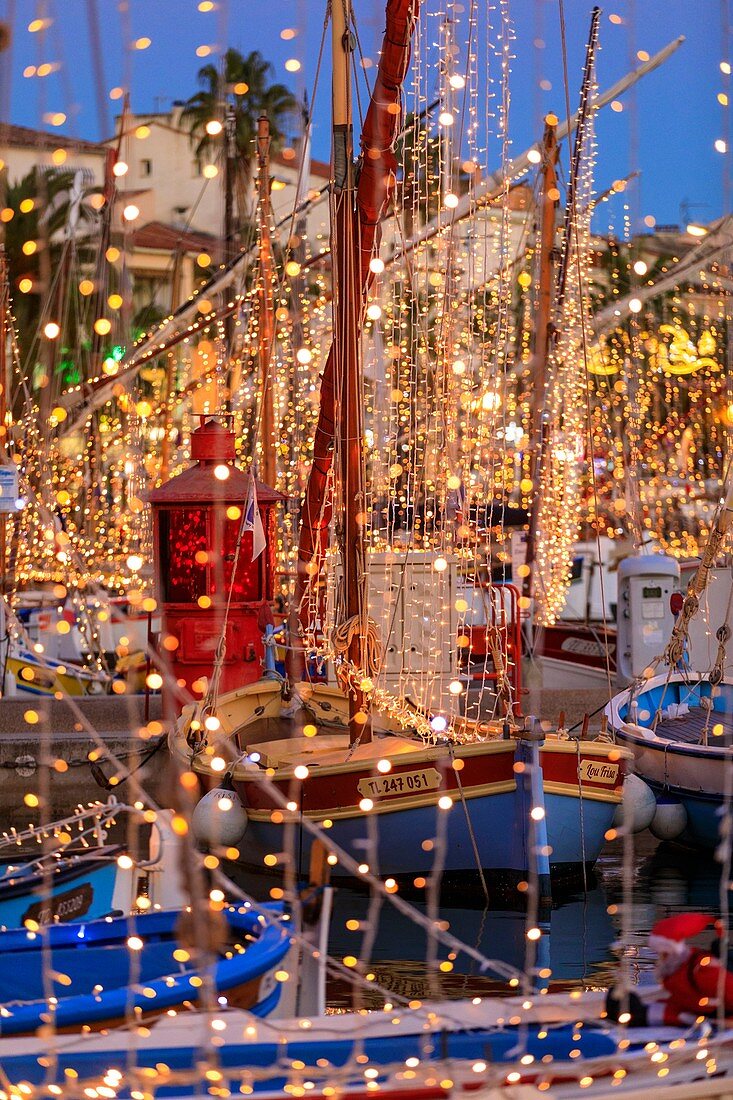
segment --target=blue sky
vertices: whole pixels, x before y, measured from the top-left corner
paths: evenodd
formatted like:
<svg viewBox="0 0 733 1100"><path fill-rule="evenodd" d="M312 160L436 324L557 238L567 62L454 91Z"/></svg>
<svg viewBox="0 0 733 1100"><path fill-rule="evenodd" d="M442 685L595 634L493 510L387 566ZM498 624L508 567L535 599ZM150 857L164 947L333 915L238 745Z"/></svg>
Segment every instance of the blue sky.
<svg viewBox="0 0 733 1100"><path fill-rule="evenodd" d="M732 0L608 0L602 15L598 79L604 89L635 64L638 49L653 53L680 34L687 40L663 68L645 78L633 95L624 97L622 113L606 110L598 120L597 191L636 168L642 175L626 196L634 219L652 216L660 223L714 219L731 206L724 173L730 170L730 155L714 151L715 139L726 139L727 112L716 97L730 88L730 78L720 71L720 61L731 60L725 20L733 22ZM246 52L258 48L273 64L275 77L296 90L312 86L326 0L215 0L214 11L199 12L199 0L127 0L128 16L121 15L119 0L96 0L100 23L105 111L109 126L117 105L107 97L111 87L129 83L133 110L140 113L164 108L196 91L197 47L227 44ZM4 19L14 7L16 14L12 49L2 55L4 96L0 108L12 122L49 129L43 116L62 111L68 119L59 132L94 139L101 136L86 0L0 0ZM510 126L513 152L518 153L541 135L541 116L550 109L565 117L558 0L507 0L515 31L515 59L512 64ZM592 5L585 0L565 0L570 100L575 108ZM382 0L354 0L364 51L374 57L383 25ZM324 93L316 103L314 152L328 159L328 102ZM620 230L624 215L622 198L605 205L602 217ZM46 78L24 78L23 70L46 61L59 67ZM479 36L485 33L487 14L499 1L478 0ZM54 22L43 32L29 33L28 24L44 14ZM295 76L284 69L288 58L298 59L303 67ZM130 51L129 42L149 37L149 48ZM442 0L427 0L424 6L433 15L441 9ZM286 27L299 31L289 42L280 37ZM468 11L472 0L461 0Z"/></svg>

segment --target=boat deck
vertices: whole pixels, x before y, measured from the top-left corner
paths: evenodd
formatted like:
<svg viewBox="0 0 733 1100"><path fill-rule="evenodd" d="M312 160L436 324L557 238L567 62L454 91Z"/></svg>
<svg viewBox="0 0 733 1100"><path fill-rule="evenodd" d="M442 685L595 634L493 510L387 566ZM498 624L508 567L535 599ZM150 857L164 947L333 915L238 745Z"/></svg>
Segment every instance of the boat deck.
<svg viewBox="0 0 733 1100"><path fill-rule="evenodd" d="M706 743L705 732L707 728L707 743L719 747L730 747L733 743L733 715L715 712L711 713L701 708L691 708L690 713L680 718L664 718L656 725L656 733L659 738L682 744L697 745Z"/></svg>

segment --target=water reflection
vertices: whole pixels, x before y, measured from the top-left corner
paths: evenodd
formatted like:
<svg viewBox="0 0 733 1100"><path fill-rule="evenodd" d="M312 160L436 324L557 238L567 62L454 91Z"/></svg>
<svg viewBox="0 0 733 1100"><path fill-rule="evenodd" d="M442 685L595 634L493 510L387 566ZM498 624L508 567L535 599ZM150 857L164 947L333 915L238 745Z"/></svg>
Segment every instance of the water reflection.
<svg viewBox="0 0 733 1100"><path fill-rule="evenodd" d="M550 968L549 988L556 990L606 987L613 982L617 964L616 946L622 935L623 875L623 850L619 843L603 853L591 888L561 899L540 925L542 929L537 966ZM631 972L635 980L649 980L654 957L645 944L653 923L669 915L694 910L719 915L719 866L711 856L672 845L660 845L649 833L635 839L629 919L630 936L627 954L632 960ZM368 966L378 983L392 992L409 998L482 996L507 992L506 980L481 972L479 965L459 954L450 973L427 974L427 935L386 903L382 907ZM462 906L441 905L440 914L456 937L488 956L523 970L526 956L526 919L524 914L502 911L485 911L471 904L476 899L464 898ZM345 921L366 921L369 898L341 887L336 894L330 949L335 956L360 955L364 929L349 931ZM331 980L327 997L333 1007L351 1007L352 995L347 981ZM364 1002L367 1006L381 1003L377 996ZM447 953L443 948L438 954L445 961Z"/></svg>
<svg viewBox="0 0 733 1100"><path fill-rule="evenodd" d="M427 934L385 903L380 912L378 929L371 952L369 969L383 987L408 998L481 996L507 992L506 980L490 972L482 972L479 963L460 955L453 960L453 970L432 975L427 972L425 961L428 954ZM545 982L552 990L582 988L606 984L604 969L609 959L609 948L615 937L614 923L608 913L605 892L599 883L585 894L570 896L538 922L542 935L537 948L536 968L548 972ZM447 923L452 934L490 959L497 959L523 972L527 956L526 915L518 912L485 910L463 906L442 905L439 918ZM360 955L363 930L349 931L345 922L367 920L368 898L341 888L335 900L330 949L335 956ZM329 989L329 1004L345 1007L352 1003L348 983L334 980ZM449 961L445 947L438 952L440 959Z"/></svg>
<svg viewBox="0 0 733 1100"><path fill-rule="evenodd" d="M545 983L553 990L605 987L612 983L618 961L612 946L621 938L624 875L622 846L619 842L604 850L588 890L564 896L539 924L543 933L538 945L537 967L550 971ZM648 833L636 838L630 875L633 885L628 911L629 941L627 952L632 961L632 975L638 980L647 980L654 960L645 943L654 921L692 909L719 916L719 866L708 853L695 852L672 845L661 845ZM380 986L408 998L483 996L507 992L506 980L481 970L478 964L462 954L451 960L443 947L438 953L440 960L453 963L451 970L429 970L425 963L429 955L426 933L384 901L377 915L377 928L369 955L369 969ZM480 888L445 889L439 915L456 937L489 957L523 970L526 956L526 919L524 914L497 908L484 910ZM365 929L348 930L346 922L368 920L369 896L339 885L336 890L329 951L337 957L362 956ZM71 812L76 801L105 795L90 785L87 769L80 769L67 787L54 783L53 815ZM231 865L227 869L251 895L264 901L280 879L269 874L253 875ZM353 1006L351 986L346 980L331 979L328 989L328 1003L335 1008ZM138 824L123 816L109 838L122 840L135 852ZM366 1007L382 1005L382 997L375 995L362 1000ZM17 823L6 810L3 827ZM17 825L27 824L28 818L19 817Z"/></svg>

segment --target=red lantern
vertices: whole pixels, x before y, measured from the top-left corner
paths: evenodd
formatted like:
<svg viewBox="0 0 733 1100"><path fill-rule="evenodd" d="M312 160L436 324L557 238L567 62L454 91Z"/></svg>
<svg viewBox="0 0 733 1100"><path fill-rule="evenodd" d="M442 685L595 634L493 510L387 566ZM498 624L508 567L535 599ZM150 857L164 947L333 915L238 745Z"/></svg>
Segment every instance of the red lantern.
<svg viewBox="0 0 733 1100"><path fill-rule="evenodd" d="M158 600L162 613L164 645L180 687L199 699L210 679L226 622L225 645L218 691L226 692L261 678L263 668L265 627L273 622L271 606L274 586L274 509L283 496L264 484L256 482L257 500L265 536L265 550L253 561L253 530L243 530L242 518L250 495L251 478L235 465L234 435L216 420L202 421L191 437L192 467L151 492ZM175 649L168 649L167 638L175 639Z"/></svg>

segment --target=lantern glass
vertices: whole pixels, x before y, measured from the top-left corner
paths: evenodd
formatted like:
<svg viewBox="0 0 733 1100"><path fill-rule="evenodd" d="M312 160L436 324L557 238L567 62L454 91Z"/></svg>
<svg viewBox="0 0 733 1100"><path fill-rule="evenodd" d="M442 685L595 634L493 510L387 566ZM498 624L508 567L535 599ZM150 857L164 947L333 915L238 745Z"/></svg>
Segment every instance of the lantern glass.
<svg viewBox="0 0 733 1100"><path fill-rule="evenodd" d="M203 508L163 509L160 515L160 551L163 598L166 602L194 604L200 596L206 594L206 580L207 568L205 559L196 561L197 552L209 552L207 529L207 510Z"/></svg>
<svg viewBox="0 0 733 1100"><path fill-rule="evenodd" d="M241 537L241 546L235 574L232 578L237 544L240 534L240 520L225 519L223 533L224 587L227 595L231 586L231 598L234 603L256 602L263 598L260 577L261 564L264 560L264 554L252 562L252 546L253 536L251 531L245 531ZM216 590L216 572L212 570L211 585L212 595Z"/></svg>

